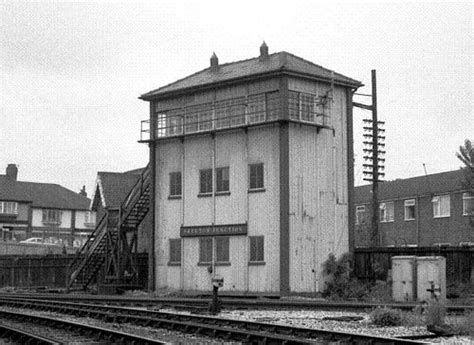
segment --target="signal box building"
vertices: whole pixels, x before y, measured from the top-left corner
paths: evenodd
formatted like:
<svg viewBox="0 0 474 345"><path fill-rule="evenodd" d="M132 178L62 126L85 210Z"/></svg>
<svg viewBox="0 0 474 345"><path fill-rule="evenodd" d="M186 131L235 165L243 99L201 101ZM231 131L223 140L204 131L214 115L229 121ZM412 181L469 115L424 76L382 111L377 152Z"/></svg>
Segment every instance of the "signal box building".
<svg viewBox="0 0 474 345"><path fill-rule="evenodd" d="M142 141L149 143L153 190L151 207L154 227L153 252L153 278L156 289L172 289L188 291L209 291L212 287L211 278L216 274L224 278L223 291L239 293L264 293L285 294L295 292L318 292L322 287L322 264L331 252L338 255L349 251L349 212L353 182L352 159L352 94L362 83L285 52L268 54L268 47L262 44L259 57L220 65L214 53L210 67L168 85L144 94L140 98L150 103L150 118L142 123Z"/></svg>

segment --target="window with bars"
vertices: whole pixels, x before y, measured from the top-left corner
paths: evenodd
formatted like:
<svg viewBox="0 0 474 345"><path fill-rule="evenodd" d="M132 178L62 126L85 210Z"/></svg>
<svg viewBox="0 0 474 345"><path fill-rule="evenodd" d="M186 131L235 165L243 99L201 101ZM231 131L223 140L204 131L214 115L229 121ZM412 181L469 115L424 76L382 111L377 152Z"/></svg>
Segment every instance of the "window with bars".
<svg viewBox="0 0 474 345"><path fill-rule="evenodd" d="M44 209L43 212L42 216L42 220L43 224L53 224L57 225L61 224L61 218L62 212L61 210L53 209Z"/></svg>
<svg viewBox="0 0 474 345"><path fill-rule="evenodd" d="M0 214L8 214L13 215L18 214L18 203L16 202L4 201L0 201Z"/></svg>
<svg viewBox="0 0 474 345"><path fill-rule="evenodd" d="M170 188L169 196L172 197L176 197L181 196L182 192L181 177L181 172L173 172L169 174L170 178L170 185L169 190Z"/></svg>
<svg viewBox="0 0 474 345"><path fill-rule="evenodd" d="M207 194L212 193L213 189L213 178L212 169L202 169L204 170L200 170L200 184L199 193L202 194Z"/></svg>
<svg viewBox="0 0 474 345"><path fill-rule="evenodd" d="M404 200L404 217L405 221L414 220L416 219L416 203L415 199Z"/></svg>
<svg viewBox="0 0 474 345"><path fill-rule="evenodd" d="M432 201L433 207L433 217L435 218L448 217L450 216L450 195L439 195L441 196L437 196L433 197Z"/></svg>
<svg viewBox="0 0 474 345"><path fill-rule="evenodd" d="M249 189L252 190L260 189L264 188L264 165L263 163L259 163L257 164L250 164L249 167Z"/></svg>
<svg viewBox="0 0 474 345"><path fill-rule="evenodd" d="M169 263L172 264L181 264L181 239L170 239L169 242Z"/></svg>
<svg viewBox="0 0 474 345"><path fill-rule="evenodd" d="M393 222L394 220L394 202L382 202L384 203L380 203L379 207L380 211L380 222L384 223L387 222Z"/></svg>
<svg viewBox="0 0 474 345"><path fill-rule="evenodd" d="M264 262L264 236L249 236L249 261L252 262Z"/></svg>
<svg viewBox="0 0 474 345"><path fill-rule="evenodd" d="M213 241L212 237L201 237L203 238L199 238L199 263L203 263L207 264L208 263L212 263L213 255Z"/></svg>
<svg viewBox="0 0 474 345"><path fill-rule="evenodd" d="M229 262L229 237L215 237L216 253L216 263L225 263Z"/></svg>
<svg viewBox="0 0 474 345"><path fill-rule="evenodd" d="M463 206L463 215L466 216L474 216L474 193L470 192L466 192L462 194Z"/></svg>
<svg viewBox="0 0 474 345"><path fill-rule="evenodd" d="M229 167L224 167L220 168L216 168L216 192L225 192L230 190L229 181L230 183L229 176Z"/></svg>

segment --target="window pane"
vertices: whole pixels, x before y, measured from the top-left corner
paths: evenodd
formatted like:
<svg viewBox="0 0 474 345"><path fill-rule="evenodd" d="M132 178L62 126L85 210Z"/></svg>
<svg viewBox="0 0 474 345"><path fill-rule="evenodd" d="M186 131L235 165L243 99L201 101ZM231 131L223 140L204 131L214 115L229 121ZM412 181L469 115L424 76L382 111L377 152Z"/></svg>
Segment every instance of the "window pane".
<svg viewBox="0 0 474 345"><path fill-rule="evenodd" d="M181 195L181 172L173 172L175 173L170 173L170 196L177 196Z"/></svg>
<svg viewBox="0 0 474 345"><path fill-rule="evenodd" d="M208 237L204 237L206 238L201 238L199 239L200 251L199 258L199 262L204 263L211 263L212 261L212 238Z"/></svg>
<svg viewBox="0 0 474 345"><path fill-rule="evenodd" d="M279 118L279 113L280 103L279 92L272 92L266 94L266 112L267 120L274 120Z"/></svg>
<svg viewBox="0 0 474 345"><path fill-rule="evenodd" d="M211 193L213 189L212 174L212 169L206 169L200 171L200 193Z"/></svg>
<svg viewBox="0 0 474 345"><path fill-rule="evenodd" d="M265 121L265 94L259 94L257 95L252 95L248 97L248 99L247 114L249 123L256 123Z"/></svg>
<svg viewBox="0 0 474 345"><path fill-rule="evenodd" d="M171 239L169 240L170 246L170 257L169 261L175 263L181 263L181 240L179 239Z"/></svg>
<svg viewBox="0 0 474 345"><path fill-rule="evenodd" d="M450 199L449 195L445 195L440 198L441 202L441 208L440 210L441 216L449 216L450 214Z"/></svg>
<svg viewBox="0 0 474 345"><path fill-rule="evenodd" d="M463 215L474 215L474 193L472 193L466 192L468 193L463 193Z"/></svg>
<svg viewBox="0 0 474 345"><path fill-rule="evenodd" d="M251 164L249 167L249 187L250 189L254 189L263 188L264 186L264 167L263 163L258 163L260 164Z"/></svg>
<svg viewBox="0 0 474 345"><path fill-rule="evenodd" d="M410 200L405 200L404 205L404 214L405 220L412 220L416 219L415 208L415 199L408 199Z"/></svg>
<svg viewBox="0 0 474 345"><path fill-rule="evenodd" d="M249 236L250 242L250 256L249 260L252 261L264 261L264 237L262 236L251 236L250 238Z"/></svg>
<svg viewBox="0 0 474 345"><path fill-rule="evenodd" d="M216 240L216 262L228 262L229 260L229 237L216 237L215 242Z"/></svg>
<svg viewBox="0 0 474 345"><path fill-rule="evenodd" d="M314 97L311 95L305 94L301 94L301 119L305 121L315 122L314 121L315 117L314 110Z"/></svg>
<svg viewBox="0 0 474 345"><path fill-rule="evenodd" d="M217 168L216 171L217 192L225 191L229 191L229 167L225 167L223 168Z"/></svg>
<svg viewBox="0 0 474 345"><path fill-rule="evenodd" d="M289 91L288 94L288 99L289 115L290 119L294 119L298 120L300 117L299 92Z"/></svg>

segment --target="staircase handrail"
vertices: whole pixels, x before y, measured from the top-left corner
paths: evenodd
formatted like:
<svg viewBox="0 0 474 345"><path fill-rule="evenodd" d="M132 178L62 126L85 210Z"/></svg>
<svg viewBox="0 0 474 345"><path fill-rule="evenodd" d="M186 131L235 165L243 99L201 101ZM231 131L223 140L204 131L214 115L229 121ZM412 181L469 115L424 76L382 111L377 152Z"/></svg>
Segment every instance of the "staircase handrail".
<svg viewBox="0 0 474 345"><path fill-rule="evenodd" d="M150 165L148 164L140 175L140 177L127 195L127 196L124 200L121 205L120 210L127 211L130 204L133 207L136 203L135 199L139 198L143 189L144 185L149 182L150 176ZM128 216L128 212L122 212L123 218L121 216L121 222ZM136 193L138 189L141 193Z"/></svg>

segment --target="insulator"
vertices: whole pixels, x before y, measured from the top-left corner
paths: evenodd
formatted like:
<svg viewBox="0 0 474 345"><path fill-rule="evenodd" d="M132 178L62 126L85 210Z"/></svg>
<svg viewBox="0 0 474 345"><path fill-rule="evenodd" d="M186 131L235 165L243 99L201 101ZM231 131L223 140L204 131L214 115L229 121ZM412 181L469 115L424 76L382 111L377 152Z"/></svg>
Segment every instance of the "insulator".
<svg viewBox="0 0 474 345"><path fill-rule="evenodd" d="M373 167L373 164L363 164L363 167Z"/></svg>
<svg viewBox="0 0 474 345"><path fill-rule="evenodd" d="M370 141L363 141L363 144L367 145L371 145L374 143Z"/></svg>
<svg viewBox="0 0 474 345"><path fill-rule="evenodd" d="M374 158L371 156L366 156L368 155L362 157L366 160L371 160Z"/></svg>

